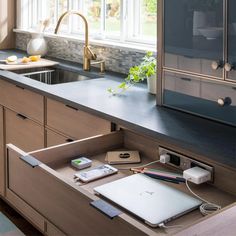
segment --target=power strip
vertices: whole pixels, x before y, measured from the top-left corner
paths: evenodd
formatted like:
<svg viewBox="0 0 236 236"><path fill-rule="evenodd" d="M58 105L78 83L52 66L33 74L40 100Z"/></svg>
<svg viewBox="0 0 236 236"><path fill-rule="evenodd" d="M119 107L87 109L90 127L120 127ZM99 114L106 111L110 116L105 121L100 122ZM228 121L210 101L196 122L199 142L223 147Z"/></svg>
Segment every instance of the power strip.
<svg viewBox="0 0 236 236"><path fill-rule="evenodd" d="M161 163L169 165L184 171L185 170L195 167L199 167L208 171L209 172L210 172L211 177L210 181L212 182L213 180L214 168L211 166L196 160L184 155L171 150L167 149L163 147L159 147L159 151L160 161Z"/></svg>

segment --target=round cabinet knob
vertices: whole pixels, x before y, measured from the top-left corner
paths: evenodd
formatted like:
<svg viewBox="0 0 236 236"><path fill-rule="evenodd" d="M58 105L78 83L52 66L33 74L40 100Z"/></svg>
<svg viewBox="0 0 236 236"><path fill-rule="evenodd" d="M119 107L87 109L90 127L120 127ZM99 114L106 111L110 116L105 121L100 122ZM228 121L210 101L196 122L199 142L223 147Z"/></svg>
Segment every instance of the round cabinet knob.
<svg viewBox="0 0 236 236"><path fill-rule="evenodd" d="M217 101L218 105L224 107L222 106L230 105L232 101L231 98L227 97L225 98L219 98Z"/></svg>
<svg viewBox="0 0 236 236"><path fill-rule="evenodd" d="M211 65L211 66L213 70L218 70L216 69L220 68L221 65L219 61L213 61Z"/></svg>
<svg viewBox="0 0 236 236"><path fill-rule="evenodd" d="M224 66L225 70L228 72L230 72L233 68L232 64L228 63L227 62Z"/></svg>

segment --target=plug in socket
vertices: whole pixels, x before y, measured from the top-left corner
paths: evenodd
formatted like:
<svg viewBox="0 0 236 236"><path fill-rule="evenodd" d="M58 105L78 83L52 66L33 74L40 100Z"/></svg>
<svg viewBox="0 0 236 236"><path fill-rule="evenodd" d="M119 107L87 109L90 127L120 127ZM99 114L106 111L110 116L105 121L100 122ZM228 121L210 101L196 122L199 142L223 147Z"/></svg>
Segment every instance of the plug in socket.
<svg viewBox="0 0 236 236"><path fill-rule="evenodd" d="M162 147L159 147L159 155L169 155L170 157L170 161L165 164L173 166L184 171L193 167L199 167L204 169L210 172L211 174L211 181L213 181L213 177L214 171L212 166L206 164L199 161L195 160L191 158L176 152Z"/></svg>

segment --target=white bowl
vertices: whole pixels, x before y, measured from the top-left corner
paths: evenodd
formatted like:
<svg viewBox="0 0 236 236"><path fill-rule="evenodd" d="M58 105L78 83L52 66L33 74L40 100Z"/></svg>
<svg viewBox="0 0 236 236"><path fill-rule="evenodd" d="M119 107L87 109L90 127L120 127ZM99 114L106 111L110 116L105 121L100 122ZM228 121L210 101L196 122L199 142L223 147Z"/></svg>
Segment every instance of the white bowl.
<svg viewBox="0 0 236 236"><path fill-rule="evenodd" d="M221 27L209 27L205 28L198 28L198 30L202 36L203 35L205 37L207 38L205 39L211 40L215 39L221 36L223 32L223 28Z"/></svg>

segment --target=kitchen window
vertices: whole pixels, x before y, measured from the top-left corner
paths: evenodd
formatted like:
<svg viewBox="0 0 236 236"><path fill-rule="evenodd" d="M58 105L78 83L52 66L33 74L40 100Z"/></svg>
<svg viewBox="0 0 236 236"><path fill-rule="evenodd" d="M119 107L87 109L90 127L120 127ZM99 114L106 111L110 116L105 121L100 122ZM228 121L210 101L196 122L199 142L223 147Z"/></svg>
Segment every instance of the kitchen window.
<svg viewBox="0 0 236 236"><path fill-rule="evenodd" d="M51 26L47 28L46 32L53 32L57 21L61 14L68 10L77 10L84 14L88 20L89 24L90 36L91 38L104 40L105 39L113 40L122 43L135 43L152 45L156 45L157 23L157 0L17 0L18 25L17 29L30 30L36 29L39 21L43 19L49 18L51 22ZM73 15L63 21L62 27L60 29L60 33L74 36L79 35L83 36L84 27L81 19L77 16Z"/></svg>

